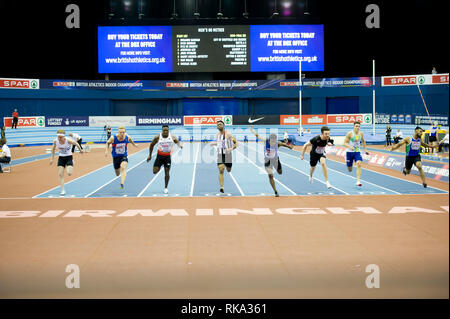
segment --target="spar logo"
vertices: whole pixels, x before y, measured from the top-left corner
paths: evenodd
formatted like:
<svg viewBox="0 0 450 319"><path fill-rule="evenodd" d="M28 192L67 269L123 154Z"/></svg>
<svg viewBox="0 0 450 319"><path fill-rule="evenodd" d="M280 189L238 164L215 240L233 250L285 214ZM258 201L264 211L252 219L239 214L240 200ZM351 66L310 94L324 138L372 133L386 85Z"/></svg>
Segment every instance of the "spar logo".
<svg viewBox="0 0 450 319"><path fill-rule="evenodd" d="M217 123L217 121L222 120L222 117L220 116L216 117L198 117L193 119L193 124L202 125L212 125Z"/></svg>
<svg viewBox="0 0 450 319"><path fill-rule="evenodd" d="M232 117L230 116L225 116L224 115L223 120L226 125L228 125L232 124Z"/></svg>
<svg viewBox="0 0 450 319"><path fill-rule="evenodd" d="M214 125L218 122L217 121L221 120L227 125L232 125L232 116L228 115L213 115L209 116L185 116L184 119L184 124L187 125Z"/></svg>
<svg viewBox="0 0 450 319"><path fill-rule="evenodd" d="M45 125L45 117L37 117L36 120L36 126L40 127L44 127Z"/></svg>
<svg viewBox="0 0 450 319"><path fill-rule="evenodd" d="M360 123L363 124L371 124L372 122L372 114L329 114L328 116L327 114L328 124L352 124L356 121L362 122Z"/></svg>
<svg viewBox="0 0 450 319"><path fill-rule="evenodd" d="M385 76L383 85L409 85L416 84L416 80L417 80L416 76L400 76L398 77L386 77ZM423 81L425 81L425 79L423 76Z"/></svg>
<svg viewBox="0 0 450 319"><path fill-rule="evenodd" d="M180 88L189 87L189 84L187 83L168 82L166 82L166 87L171 88Z"/></svg>
<svg viewBox="0 0 450 319"><path fill-rule="evenodd" d="M419 76L417 80L418 82L418 84L423 84L427 81L426 80L424 76Z"/></svg>
<svg viewBox="0 0 450 319"><path fill-rule="evenodd" d="M39 80L33 79L12 79L0 78L0 88L22 89L39 89Z"/></svg>

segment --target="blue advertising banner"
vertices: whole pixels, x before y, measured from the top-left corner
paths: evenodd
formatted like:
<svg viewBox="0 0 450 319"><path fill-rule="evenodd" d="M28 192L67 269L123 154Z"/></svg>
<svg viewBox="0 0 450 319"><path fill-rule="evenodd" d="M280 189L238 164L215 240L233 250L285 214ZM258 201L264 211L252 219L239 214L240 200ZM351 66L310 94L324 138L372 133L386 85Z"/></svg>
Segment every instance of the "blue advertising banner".
<svg viewBox="0 0 450 319"><path fill-rule="evenodd" d="M412 124L412 118L411 114L406 114L405 116L404 123L407 124Z"/></svg>
<svg viewBox="0 0 450 319"><path fill-rule="evenodd" d="M75 89L120 90L181 90L208 90L212 89L219 90L252 90L275 89L298 89L298 81L292 80L228 80L206 81L193 81L189 80L183 81L170 81L134 80L127 81L125 80L63 80L59 79L49 80L44 79L40 81L40 89L63 89L70 90ZM373 81L367 77L360 77L358 78L337 78L307 79L302 81L302 88L308 88L337 87L370 87Z"/></svg>
<svg viewBox="0 0 450 319"><path fill-rule="evenodd" d="M391 117L391 122L392 124L396 124L398 123L397 119L397 115L396 114L392 114Z"/></svg>
<svg viewBox="0 0 450 319"><path fill-rule="evenodd" d="M397 122L400 124L404 124L405 122L404 114L400 114L399 113Z"/></svg>
<svg viewBox="0 0 450 319"><path fill-rule="evenodd" d="M87 116L63 116L59 117L46 117L46 125L47 127L58 126L89 126L89 117Z"/></svg>
<svg viewBox="0 0 450 319"><path fill-rule="evenodd" d="M98 27L98 73L119 73L172 72L172 27L168 26L106 26L102 27Z"/></svg>
<svg viewBox="0 0 450 319"><path fill-rule="evenodd" d="M298 71L299 67L299 60L302 60L302 71L324 71L324 38L323 25L250 25L250 60L251 72L266 71Z"/></svg>
<svg viewBox="0 0 450 319"><path fill-rule="evenodd" d="M449 181L449 167L448 163L439 163L427 161L422 161L422 166L424 171L427 178L432 178L436 180ZM393 169L401 171L403 169L405 160L404 157L396 156L389 156L384 163L384 167ZM419 175L418 169L413 165L411 173L415 175Z"/></svg>
<svg viewBox="0 0 450 319"><path fill-rule="evenodd" d="M139 126L148 126L177 125L183 125L183 117L181 116L136 116L136 125Z"/></svg>

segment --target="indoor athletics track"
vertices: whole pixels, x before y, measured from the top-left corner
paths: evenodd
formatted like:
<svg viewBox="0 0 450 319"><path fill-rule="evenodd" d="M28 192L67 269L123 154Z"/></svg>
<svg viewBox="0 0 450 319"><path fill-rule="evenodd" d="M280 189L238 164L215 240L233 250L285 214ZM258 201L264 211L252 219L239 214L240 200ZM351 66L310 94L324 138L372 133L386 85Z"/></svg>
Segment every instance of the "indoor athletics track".
<svg viewBox="0 0 450 319"><path fill-rule="evenodd" d="M103 147L92 147L89 153L74 155L74 175L65 178L67 196L59 197L56 163L49 165L49 154L45 154L46 146L14 148L15 160L10 173L1 174L0 219L0 298L449 298L449 243L448 182L428 179L428 188L423 188L417 175L404 176L400 171L363 164L362 187L355 186L355 171L348 173L342 158L327 154L329 180L333 188L325 187L320 165L316 168L313 185L308 182L309 157L307 152L303 161L299 158L301 147L290 150L282 147L279 152L284 174L275 176L280 198L274 198L262 161L262 143L240 143L235 151L231 174L225 171L225 194L219 195L218 173L214 149L205 143L184 143L183 149L174 148L169 194L162 194L164 171L154 176L151 169L155 157L147 164L148 143L138 143L139 149L129 145L129 164L125 187L122 191L113 170L111 156L105 157ZM80 270L80 289L67 289L66 284L67 265L78 265ZM380 288L367 288L366 281L370 264L380 268Z"/></svg>
<svg viewBox="0 0 450 319"><path fill-rule="evenodd" d="M170 194L163 194L164 182L164 172L162 168L155 177L152 172L153 162L156 156L154 154L151 162L147 164L148 149L144 149L130 156L128 166L126 185L125 189L119 189L120 177L116 177L111 164L105 166L68 183L66 187L67 197L138 197L161 196L220 196L217 176L216 151L206 143L187 143L184 148L180 150L175 146L170 175L171 179L169 184ZM328 160L329 181L333 184L331 189L326 188L320 162L314 174L314 181L311 185L308 180L309 170L309 155L305 153L305 160L300 160L298 151L280 148L280 159L283 169L283 175L275 174L277 187L281 196L312 195L357 195L442 194L447 192L439 188L429 187L424 189L421 183L409 181L381 173L368 170L364 170L362 174L363 188L355 185L355 176L356 168L350 175L344 163ZM267 174L263 168L263 143L240 143L234 155L234 162L231 173L226 175L230 177L225 179L225 196L271 196L273 192L268 181ZM36 194L35 198L50 197L58 197L61 189L57 187L40 194Z"/></svg>

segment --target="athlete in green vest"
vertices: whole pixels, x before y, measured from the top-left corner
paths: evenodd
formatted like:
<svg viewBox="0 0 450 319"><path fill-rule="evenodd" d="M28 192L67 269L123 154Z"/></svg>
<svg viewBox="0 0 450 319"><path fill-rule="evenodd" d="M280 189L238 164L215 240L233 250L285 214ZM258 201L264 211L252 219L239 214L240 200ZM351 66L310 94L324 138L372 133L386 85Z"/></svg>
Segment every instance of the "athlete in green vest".
<svg viewBox="0 0 450 319"><path fill-rule="evenodd" d="M397 149L403 145L406 145L406 153L405 166L403 169L403 173L405 176L410 173L413 165L415 165L419 171L422 181L424 189L427 187L425 175L422 166L420 152L420 147L435 148L439 146L435 145L430 145L423 142L421 138L423 133L423 129L421 127L417 126L412 137L405 137L402 141L395 145L388 148L389 152Z"/></svg>
<svg viewBox="0 0 450 319"><path fill-rule="evenodd" d="M355 162L357 167L356 172L356 186L362 186L360 181L361 171L361 165L363 160L360 151L362 143L364 151L367 155L369 154L366 150L366 144L363 133L360 130L361 123L355 120L353 130L347 133L344 141L344 145L347 149L346 154L346 161L347 167L349 172L351 172L353 167L353 162Z"/></svg>

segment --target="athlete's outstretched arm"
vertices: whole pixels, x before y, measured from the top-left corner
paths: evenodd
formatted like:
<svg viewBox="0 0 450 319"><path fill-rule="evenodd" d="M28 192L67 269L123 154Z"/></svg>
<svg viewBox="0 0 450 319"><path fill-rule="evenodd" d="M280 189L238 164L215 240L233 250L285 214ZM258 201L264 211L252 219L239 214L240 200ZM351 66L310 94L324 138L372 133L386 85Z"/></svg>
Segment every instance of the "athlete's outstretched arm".
<svg viewBox="0 0 450 319"><path fill-rule="evenodd" d="M300 157L303 161L304 157L304 155L306 151L307 148L309 148L307 147L311 145L311 143L309 140L307 143L303 145L302 152Z"/></svg>
<svg viewBox="0 0 450 319"><path fill-rule="evenodd" d="M439 143L438 145L432 145L425 143L422 141L421 140L421 145L422 147L433 148L437 148L439 147Z"/></svg>
<svg viewBox="0 0 450 319"><path fill-rule="evenodd" d="M183 147L180 141L173 135L172 134L172 138L174 142L178 147L182 149Z"/></svg>
<svg viewBox="0 0 450 319"><path fill-rule="evenodd" d="M138 145L136 145L130 136L128 136L128 140L129 140L131 144L137 148L139 148Z"/></svg>
<svg viewBox="0 0 450 319"><path fill-rule="evenodd" d="M111 136L106 143L105 150L105 156L108 156L109 152L109 145L113 143L114 139L114 138L115 137Z"/></svg>
<svg viewBox="0 0 450 319"><path fill-rule="evenodd" d="M260 137L260 135L256 133L256 132L253 127L253 124L250 129L253 134L257 137L257 139L261 140L261 142L266 142L266 139L262 137Z"/></svg>
<svg viewBox="0 0 450 319"><path fill-rule="evenodd" d="M53 162L55 153L56 145L56 141L54 141L53 144L50 162L50 166Z"/></svg>
<svg viewBox="0 0 450 319"><path fill-rule="evenodd" d="M85 152L81 149L81 148L78 142L76 142L72 140L69 140L68 138L68 143L76 146L79 150L81 154Z"/></svg>
<svg viewBox="0 0 450 319"><path fill-rule="evenodd" d="M149 156L147 158L147 162L149 162L151 160L154 146L158 143L159 139L159 135L156 135L153 139L149 147Z"/></svg>
<svg viewBox="0 0 450 319"><path fill-rule="evenodd" d="M393 146L389 147L388 150L391 151L392 151L401 147L401 146L410 142L409 137L405 137L403 140Z"/></svg>
<svg viewBox="0 0 450 319"><path fill-rule="evenodd" d="M285 144L287 143L281 142L279 140L278 144L279 148L281 146L288 148L293 149L293 146L291 145Z"/></svg>
<svg viewBox="0 0 450 319"><path fill-rule="evenodd" d="M367 153L366 145L366 141L365 141L363 132L359 133L361 134L361 140L363 144L363 147L365 154L369 155L368 151Z"/></svg>
<svg viewBox="0 0 450 319"><path fill-rule="evenodd" d="M231 150L233 150L237 148L237 141L235 137L230 134L229 133L229 138L230 136L233 142L233 146Z"/></svg>

